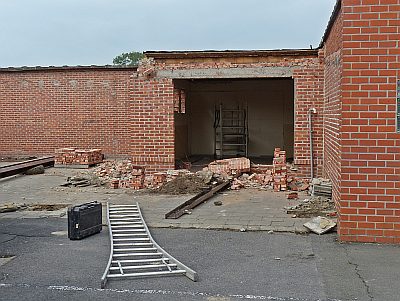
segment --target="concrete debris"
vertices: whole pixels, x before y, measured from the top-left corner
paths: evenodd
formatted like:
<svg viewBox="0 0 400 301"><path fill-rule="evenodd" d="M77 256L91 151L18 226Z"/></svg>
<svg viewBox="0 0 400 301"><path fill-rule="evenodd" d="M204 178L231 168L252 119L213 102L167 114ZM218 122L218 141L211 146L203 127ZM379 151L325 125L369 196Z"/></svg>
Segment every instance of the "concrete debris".
<svg viewBox="0 0 400 301"><path fill-rule="evenodd" d="M64 187L68 187L72 186L77 187L84 187L89 186L94 184L91 180L91 179L83 177L68 177L66 182L60 185L60 186Z"/></svg>
<svg viewBox="0 0 400 301"><path fill-rule="evenodd" d="M24 172L23 174L27 175L31 175L44 174L45 170L44 166L42 165L38 165L40 166L36 166Z"/></svg>
<svg viewBox="0 0 400 301"><path fill-rule="evenodd" d="M337 223L333 220L323 217L319 216L314 218L308 222L304 224L304 227L319 235L326 233L335 227Z"/></svg>
<svg viewBox="0 0 400 301"><path fill-rule="evenodd" d="M312 198L303 200L298 204L293 206L289 206L285 207L287 214L297 215L295 217L314 217L320 215L331 216L335 216L336 214L335 204L331 199L323 197L310 197Z"/></svg>
<svg viewBox="0 0 400 301"><path fill-rule="evenodd" d="M216 201L214 201L214 205L217 206L221 206L223 204L222 201L218 200Z"/></svg>
<svg viewBox="0 0 400 301"><path fill-rule="evenodd" d="M321 178L314 178L312 181L311 186L312 184L312 195L315 196L321 196L332 197L332 184L330 180L329 179Z"/></svg>
<svg viewBox="0 0 400 301"><path fill-rule="evenodd" d="M209 184L211 181L213 177L214 173L211 171L205 170L203 170L196 173L196 174L199 178L203 180L204 184Z"/></svg>
<svg viewBox="0 0 400 301"><path fill-rule="evenodd" d="M63 148L55 150L55 165L85 165L89 166L103 162L104 156L101 149L84 149L66 148Z"/></svg>

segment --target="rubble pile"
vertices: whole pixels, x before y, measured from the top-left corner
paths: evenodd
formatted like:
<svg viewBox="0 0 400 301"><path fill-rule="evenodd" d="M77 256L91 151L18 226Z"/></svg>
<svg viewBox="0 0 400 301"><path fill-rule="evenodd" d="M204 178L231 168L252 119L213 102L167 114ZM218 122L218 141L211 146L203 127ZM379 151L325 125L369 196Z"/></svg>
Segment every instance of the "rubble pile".
<svg viewBox="0 0 400 301"><path fill-rule="evenodd" d="M103 161L104 156L101 149L86 149L65 148L55 149L55 165L92 165L100 163Z"/></svg>
<svg viewBox="0 0 400 301"><path fill-rule="evenodd" d="M295 191L303 191L308 189L308 183L287 174L286 159L286 152L276 148L274 154L273 165L251 164L250 160L244 157L212 161L207 167L202 170L195 173L185 169L172 170L145 175L145 168L133 165L132 161L128 160L117 161L115 160L108 160L93 170L94 178L98 179L97 183L106 184L113 188L129 188L138 189L147 188L162 193L172 194L191 193L199 192L209 185L215 185L231 179L230 190L238 190L243 188L268 189L273 189L276 191L283 191L289 189ZM86 185L79 182L78 185Z"/></svg>
<svg viewBox="0 0 400 301"><path fill-rule="evenodd" d="M270 187L272 182L273 177L272 172L273 171L269 170L267 172L263 174L253 173L251 175L247 173L242 174L242 175L237 178L233 179L233 181L230 189L233 190L237 190L243 188L249 188L266 189Z"/></svg>
<svg viewBox="0 0 400 301"><path fill-rule="evenodd" d="M151 189L157 189L164 185L165 184L179 177L186 177L192 175L193 173L185 169L181 169L177 170L169 170L165 172L161 172L155 173L151 175L146 175L144 183L144 187Z"/></svg>
<svg viewBox="0 0 400 301"><path fill-rule="evenodd" d="M290 206L285 207L287 214L291 214L297 217L314 217L322 215L329 216L336 216L336 211L334 202L330 198L320 197L312 197L309 199L302 200L298 205Z"/></svg>
<svg viewBox="0 0 400 301"><path fill-rule="evenodd" d="M196 194L200 192L209 187L202 179L195 174L185 174L187 175L181 174L179 175L157 188L154 190L159 193L176 195L183 194Z"/></svg>
<svg viewBox="0 0 400 301"><path fill-rule="evenodd" d="M135 166L130 160L107 160L99 166L93 170L93 174L99 178L103 184L107 183L113 188L125 188L142 189L144 186L145 175L145 171L143 167L139 166Z"/></svg>
<svg viewBox="0 0 400 301"><path fill-rule="evenodd" d="M270 172L272 174L273 169L273 165L257 164L253 164L253 163L251 164L250 173L263 174L265 174Z"/></svg>
<svg viewBox="0 0 400 301"><path fill-rule="evenodd" d="M213 178L221 181L231 179L232 183L230 187L231 190L238 190L244 188L269 189L273 189L276 191L285 191L289 189L296 191L306 191L309 187L309 183L292 176L288 176L286 162L286 152L276 147L274 154L273 165L251 164L247 158L238 158L219 160L212 162L205 168L202 170L213 172Z"/></svg>

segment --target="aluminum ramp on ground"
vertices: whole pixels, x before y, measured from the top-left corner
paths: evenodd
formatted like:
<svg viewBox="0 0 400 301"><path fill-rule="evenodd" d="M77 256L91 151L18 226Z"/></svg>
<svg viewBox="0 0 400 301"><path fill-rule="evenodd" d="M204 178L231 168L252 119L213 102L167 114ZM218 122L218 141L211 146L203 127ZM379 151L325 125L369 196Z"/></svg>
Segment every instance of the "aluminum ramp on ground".
<svg viewBox="0 0 400 301"><path fill-rule="evenodd" d="M136 278L166 276L184 275L194 281L197 281L197 273L178 261L165 251L154 241L144 220L139 207L138 203L131 205L112 205L107 203L107 216L111 246L111 250L109 260L106 268L101 280L101 287L104 288L108 279L117 278Z"/></svg>

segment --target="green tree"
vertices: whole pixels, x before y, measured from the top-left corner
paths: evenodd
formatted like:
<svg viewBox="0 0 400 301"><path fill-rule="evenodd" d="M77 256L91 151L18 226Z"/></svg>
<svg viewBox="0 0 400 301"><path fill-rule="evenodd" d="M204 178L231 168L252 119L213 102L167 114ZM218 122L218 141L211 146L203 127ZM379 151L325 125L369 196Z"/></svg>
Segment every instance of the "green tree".
<svg viewBox="0 0 400 301"><path fill-rule="evenodd" d="M117 56L113 59L113 64L116 65L121 65L128 66L137 65L140 59L144 58L144 54L141 52L132 51L132 52L127 53L123 53Z"/></svg>

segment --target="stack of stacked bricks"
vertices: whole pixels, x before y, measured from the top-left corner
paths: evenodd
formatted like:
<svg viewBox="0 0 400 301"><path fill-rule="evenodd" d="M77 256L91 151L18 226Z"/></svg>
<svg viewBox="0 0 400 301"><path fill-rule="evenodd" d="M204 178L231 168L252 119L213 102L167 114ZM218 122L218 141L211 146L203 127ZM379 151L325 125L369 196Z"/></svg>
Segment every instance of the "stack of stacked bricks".
<svg viewBox="0 0 400 301"><path fill-rule="evenodd" d="M103 155L101 149L91 149L87 150L71 148L63 148L55 150L55 165L91 165L103 162Z"/></svg>
<svg viewBox="0 0 400 301"><path fill-rule="evenodd" d="M283 191L287 190L287 177L286 156L286 151L283 151L279 148L275 148L273 162L273 185L274 191Z"/></svg>
<svg viewBox="0 0 400 301"><path fill-rule="evenodd" d="M142 189L144 186L145 173L145 169L143 167L137 166L132 166L131 177L131 179L127 182L129 183L129 187L134 189L137 190Z"/></svg>

